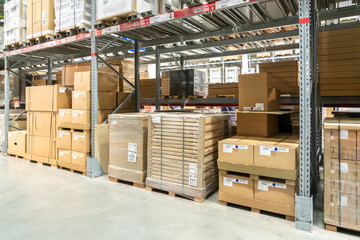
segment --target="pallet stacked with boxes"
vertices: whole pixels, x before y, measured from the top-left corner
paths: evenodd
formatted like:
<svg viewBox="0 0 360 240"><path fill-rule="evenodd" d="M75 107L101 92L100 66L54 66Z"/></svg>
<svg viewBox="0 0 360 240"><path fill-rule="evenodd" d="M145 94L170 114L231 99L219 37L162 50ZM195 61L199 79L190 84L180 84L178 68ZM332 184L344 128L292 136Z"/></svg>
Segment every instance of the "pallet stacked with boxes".
<svg viewBox="0 0 360 240"><path fill-rule="evenodd" d="M61 114L61 109L66 108L71 108L71 88L65 86L53 85L51 86L35 86L26 88L26 99L27 121L27 159L41 163L49 164L52 166L57 167L57 158L56 147L57 129L59 125L59 111Z"/></svg>
<svg viewBox="0 0 360 240"><path fill-rule="evenodd" d="M163 113L151 115L148 129L149 133L148 142L148 163L146 185L148 190L154 189L169 192L169 195L180 195L198 201L202 201L218 189L218 174L216 161L218 152L217 143L221 140L229 136L230 125L229 120L230 116L223 114L171 113Z"/></svg>
<svg viewBox="0 0 360 240"><path fill-rule="evenodd" d="M64 109L60 109L59 122L59 126L57 134L59 139L57 143L58 159L59 166L65 168L75 171L86 173L86 159L90 154L90 141L91 119L90 111L91 109L91 71L86 71L82 72L74 72L74 90L72 93L72 108ZM98 72L98 123L102 123L107 119L108 115L112 113L117 106L117 99L123 96L118 92L119 88L119 78L116 74L107 72ZM120 110L122 112L129 112L133 111L133 107L129 105L130 101L125 107Z"/></svg>
<svg viewBox="0 0 360 240"><path fill-rule="evenodd" d="M25 43L26 39L26 0L13 0L7 1L4 5L4 43L5 47L9 49Z"/></svg>
<svg viewBox="0 0 360 240"><path fill-rule="evenodd" d="M326 229L336 231L338 227L358 231L360 231L360 154L360 119L340 117L330 118L325 120L324 129L324 140L325 144L324 153L324 221L326 225Z"/></svg>
<svg viewBox="0 0 360 240"><path fill-rule="evenodd" d="M287 219L294 220L295 212L295 193L297 193L299 137L290 133L278 133L278 116L280 108L279 94L277 90L268 86L267 73L255 74L239 75L239 111L237 114L237 136L223 140L219 142L219 151L218 166L220 171L219 176L219 200L221 204L226 205L230 203L248 207L254 212L266 211L280 214L286 216Z"/></svg>

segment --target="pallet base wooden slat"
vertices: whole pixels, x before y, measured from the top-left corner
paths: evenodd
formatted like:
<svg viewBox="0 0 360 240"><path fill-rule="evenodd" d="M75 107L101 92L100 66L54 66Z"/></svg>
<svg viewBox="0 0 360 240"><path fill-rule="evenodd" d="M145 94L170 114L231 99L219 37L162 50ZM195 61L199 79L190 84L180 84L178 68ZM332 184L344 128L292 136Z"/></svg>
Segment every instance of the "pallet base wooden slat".
<svg viewBox="0 0 360 240"><path fill-rule="evenodd" d="M347 223L341 223L339 227L339 222L333 221L326 219L324 221L325 225L325 229L331 231L337 232L339 228L340 229L344 229L353 231L358 232L360 232L360 225L356 225Z"/></svg>
<svg viewBox="0 0 360 240"><path fill-rule="evenodd" d="M78 165L70 163L69 163L58 161L58 166L62 169L67 169L71 170L71 172L75 171L80 172L85 176L86 176L86 166Z"/></svg>
<svg viewBox="0 0 360 240"><path fill-rule="evenodd" d="M54 168L57 168L57 160L55 159L53 159L42 157L26 154L24 157L24 159L29 161L30 162L35 162L40 165L48 165Z"/></svg>
<svg viewBox="0 0 360 240"><path fill-rule="evenodd" d="M138 188L145 188L145 183L140 183L132 182L128 181L115 178L109 176L108 179L109 181L118 183L122 183L127 185L131 185Z"/></svg>
<svg viewBox="0 0 360 240"><path fill-rule="evenodd" d="M165 191L160 189L156 189L151 187L146 187L146 190L149 191L163 192L168 194L169 196L174 197L178 197L185 198L191 200L195 202L201 203L207 198L197 198L189 196L185 196L185 195L172 192Z"/></svg>
<svg viewBox="0 0 360 240"><path fill-rule="evenodd" d="M70 171L70 172L79 174L85 176L87 176L86 172L84 172L68 168L61 166L60 166L57 168L64 170Z"/></svg>

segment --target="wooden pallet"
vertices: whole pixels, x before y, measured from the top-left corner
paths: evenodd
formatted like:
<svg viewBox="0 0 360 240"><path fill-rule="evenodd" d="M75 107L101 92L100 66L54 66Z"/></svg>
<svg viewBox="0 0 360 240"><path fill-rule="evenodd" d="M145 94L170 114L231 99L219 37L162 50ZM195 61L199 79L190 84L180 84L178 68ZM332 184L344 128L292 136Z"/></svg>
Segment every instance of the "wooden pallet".
<svg viewBox="0 0 360 240"><path fill-rule="evenodd" d="M267 213L275 213L273 212L267 211L256 208L243 205L236 204L219 200L219 204L225 206L233 205L238 206L249 208L252 213L262 214ZM295 217L294 216L290 216L277 213L276 213L277 215L282 216L286 219L286 220L294 222L295 221Z"/></svg>
<svg viewBox="0 0 360 240"><path fill-rule="evenodd" d="M54 36L53 34L49 34L47 35L46 35L34 38L28 39L26 43L24 44L27 46L28 46L41 43L48 41L53 40Z"/></svg>
<svg viewBox="0 0 360 240"><path fill-rule="evenodd" d="M152 192L156 192L166 194L172 197L176 197L183 198L194 201L194 202L198 202L199 203L203 202L206 198L195 198L190 196L179 194L172 192L170 192L158 189L150 187L149 188L147 185L146 190Z"/></svg>
<svg viewBox="0 0 360 240"><path fill-rule="evenodd" d="M8 156L17 158L22 159L24 159L24 155L19 155L15 154L7 153Z"/></svg>
<svg viewBox="0 0 360 240"><path fill-rule="evenodd" d="M145 183L139 183L127 181L115 178L109 176L108 178L109 180L110 181L124 184L129 185L140 188L145 188Z"/></svg>
<svg viewBox="0 0 360 240"><path fill-rule="evenodd" d="M74 132L85 133L89 133L90 131L91 130L86 130L82 129L72 128L58 127L58 130L69 131Z"/></svg>
<svg viewBox="0 0 360 240"><path fill-rule="evenodd" d="M55 164L47 163L39 161L26 159L25 160L31 163L34 163L38 165L46 166L54 168L58 169L57 168L59 167Z"/></svg>
<svg viewBox="0 0 360 240"><path fill-rule="evenodd" d="M206 96L164 96L164 95L162 96L166 99L176 99L191 98L206 98Z"/></svg>
<svg viewBox="0 0 360 240"><path fill-rule="evenodd" d="M85 176L87 176L86 172L84 172L73 169L61 166L58 166L58 168L63 170L70 171L70 172L79 174Z"/></svg>
<svg viewBox="0 0 360 240"><path fill-rule="evenodd" d="M226 95L222 94L218 94L216 95L208 95L208 98L235 98L239 97L233 94L231 95L232 94Z"/></svg>
<svg viewBox="0 0 360 240"><path fill-rule="evenodd" d="M57 168L57 160L55 159L42 157L26 154L24 157L24 159L30 162L36 163L40 165L49 166L56 168Z"/></svg>
<svg viewBox="0 0 360 240"><path fill-rule="evenodd" d="M5 48L7 50L12 50L20 48L23 46L24 42L17 42L19 43L15 43L10 45L5 45L4 49Z"/></svg>
<svg viewBox="0 0 360 240"><path fill-rule="evenodd" d="M73 164L71 163L66 162L58 161L58 164L59 168L66 170L68 170L72 172L78 172L84 175L86 175L86 166Z"/></svg>
<svg viewBox="0 0 360 240"><path fill-rule="evenodd" d="M341 226L337 226L339 225L339 222L329 220L325 219L325 229L330 231L337 232L343 229L352 231L356 232L360 232L360 226L358 225L351 224L347 223L341 223Z"/></svg>

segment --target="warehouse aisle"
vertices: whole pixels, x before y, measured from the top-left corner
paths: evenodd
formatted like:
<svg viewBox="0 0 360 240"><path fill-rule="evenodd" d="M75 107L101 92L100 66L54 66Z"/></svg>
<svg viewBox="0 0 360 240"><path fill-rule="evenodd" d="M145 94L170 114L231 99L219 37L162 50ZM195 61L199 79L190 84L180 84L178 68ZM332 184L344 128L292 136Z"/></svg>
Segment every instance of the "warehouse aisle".
<svg viewBox="0 0 360 240"><path fill-rule="evenodd" d="M213 196L202 204L150 192L140 189L107 181L107 177L92 179L65 171L28 163L22 160L9 157L0 157L0 235L2 240L9 239L102 239L223 239L229 240L234 239L327 239L357 239L352 236L329 232L316 227L312 234L296 230L293 223L280 219L256 214L243 210L221 206L217 202L217 195Z"/></svg>

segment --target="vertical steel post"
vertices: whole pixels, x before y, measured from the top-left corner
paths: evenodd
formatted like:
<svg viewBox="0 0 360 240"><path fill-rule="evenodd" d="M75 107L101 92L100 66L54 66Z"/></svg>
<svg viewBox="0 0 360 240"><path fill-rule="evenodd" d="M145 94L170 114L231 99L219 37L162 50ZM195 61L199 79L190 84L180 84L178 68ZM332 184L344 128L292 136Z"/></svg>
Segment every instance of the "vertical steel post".
<svg viewBox="0 0 360 240"><path fill-rule="evenodd" d="M185 66L185 62L184 57L182 54L180 57L180 66L181 70L184 70Z"/></svg>
<svg viewBox="0 0 360 240"><path fill-rule="evenodd" d="M314 24L315 19L311 19L310 13L311 9L311 0L299 0L299 15L300 61L300 140L300 151L299 190L299 195L296 195L295 202L295 207L296 227L303 230L310 231L312 230L313 216L313 203L310 190L311 186L311 165L313 153L312 140L312 98L313 84L311 72L312 65L311 52L311 37L310 24Z"/></svg>
<svg viewBox="0 0 360 240"><path fill-rule="evenodd" d="M7 154L8 144L9 121L10 103L10 96L9 69L9 58L7 54L7 52L5 52L4 55L4 69L5 77L4 75L5 80L4 87L4 126L4 132L5 136L3 144L3 154L5 155Z"/></svg>
<svg viewBox="0 0 360 240"><path fill-rule="evenodd" d="M223 55L221 58L222 66L221 70L222 68L222 76L221 83L225 83L225 67L224 58Z"/></svg>
<svg viewBox="0 0 360 240"><path fill-rule="evenodd" d="M160 111L160 101L161 95L160 80L161 82L160 75L160 55L159 46L156 46L156 53L155 57L156 63L156 110Z"/></svg>
<svg viewBox="0 0 360 240"><path fill-rule="evenodd" d="M50 56L48 59L48 71L47 75L48 77L47 81L47 85L52 85L52 64Z"/></svg>
<svg viewBox="0 0 360 240"><path fill-rule="evenodd" d="M98 72L97 51L98 51L97 44L97 39L95 35L95 25L97 24L96 17L96 0L91 0L91 34L92 32L91 39L91 157L94 158L95 156L95 126L97 123L98 115L97 117L98 101Z"/></svg>
<svg viewBox="0 0 360 240"><path fill-rule="evenodd" d="M137 41L135 41L135 57L134 61L135 67L135 112L139 112L140 110L140 43Z"/></svg>

